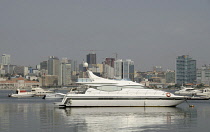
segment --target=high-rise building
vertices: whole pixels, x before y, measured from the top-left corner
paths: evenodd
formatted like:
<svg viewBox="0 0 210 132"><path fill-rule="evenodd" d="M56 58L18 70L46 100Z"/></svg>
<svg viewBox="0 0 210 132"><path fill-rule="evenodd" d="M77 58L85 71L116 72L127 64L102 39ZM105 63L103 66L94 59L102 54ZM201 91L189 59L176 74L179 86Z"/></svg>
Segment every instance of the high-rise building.
<svg viewBox="0 0 210 132"><path fill-rule="evenodd" d="M10 55L7 54L3 54L2 57L2 65L10 65L11 63L10 59Z"/></svg>
<svg viewBox="0 0 210 132"><path fill-rule="evenodd" d="M103 65L103 71L104 71L102 75L103 75L104 78L114 78L114 64L115 58L106 58L104 62L103 63L104 67Z"/></svg>
<svg viewBox="0 0 210 132"><path fill-rule="evenodd" d="M47 61L44 61L40 63L40 69L43 70L41 69L47 70Z"/></svg>
<svg viewBox="0 0 210 132"><path fill-rule="evenodd" d="M91 66L93 64L97 64L96 61L96 53L89 53L87 56L87 63Z"/></svg>
<svg viewBox="0 0 210 132"><path fill-rule="evenodd" d="M175 83L175 71L169 70L167 70L165 74L166 83Z"/></svg>
<svg viewBox="0 0 210 132"><path fill-rule="evenodd" d="M48 75L57 75L58 77L59 73L59 63L60 65L59 60L58 58L54 56L50 56L48 60Z"/></svg>
<svg viewBox="0 0 210 132"><path fill-rule="evenodd" d="M115 58L106 58L105 60L105 64L110 66L113 67L114 67L114 64Z"/></svg>
<svg viewBox="0 0 210 132"><path fill-rule="evenodd" d="M117 59L119 60L114 61L114 77L117 79L122 79L123 78L122 73L123 75L123 63L122 59Z"/></svg>
<svg viewBox="0 0 210 132"><path fill-rule="evenodd" d="M61 62L60 66L60 70L59 74L60 72L59 79L59 85L65 86L71 84L71 64L67 62Z"/></svg>
<svg viewBox="0 0 210 132"><path fill-rule="evenodd" d="M184 84L191 83L196 83L196 60L194 60L188 55L181 55L183 56L178 56L176 59L176 83L178 84L182 84L180 85Z"/></svg>
<svg viewBox="0 0 210 132"><path fill-rule="evenodd" d="M208 65L205 65L203 66L199 69L197 69L197 83L200 84L202 83L203 84L210 86L210 65L206 66Z"/></svg>
<svg viewBox="0 0 210 132"><path fill-rule="evenodd" d="M115 73L114 75L116 79L129 79L133 81L134 79L134 62L130 60L126 60L124 61L120 59L121 60L116 60L114 63L114 73Z"/></svg>
<svg viewBox="0 0 210 132"><path fill-rule="evenodd" d="M129 79L133 81L134 79L134 62L130 60L127 60L123 61L123 79Z"/></svg>

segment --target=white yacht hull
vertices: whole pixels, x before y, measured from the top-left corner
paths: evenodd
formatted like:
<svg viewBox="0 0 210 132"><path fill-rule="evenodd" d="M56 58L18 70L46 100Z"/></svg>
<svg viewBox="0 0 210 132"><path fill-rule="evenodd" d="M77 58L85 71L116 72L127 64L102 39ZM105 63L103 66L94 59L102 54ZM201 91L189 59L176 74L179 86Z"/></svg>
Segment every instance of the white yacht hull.
<svg viewBox="0 0 210 132"><path fill-rule="evenodd" d="M60 107L153 107L172 106L176 106L185 101L185 98L182 96L171 97L163 96L132 96L126 95L128 96L106 95L98 95L100 96L95 95L89 96L91 95L81 95L83 94L77 95L72 95L74 94L65 96L62 102L56 104Z"/></svg>
<svg viewBox="0 0 210 132"><path fill-rule="evenodd" d="M119 100L115 101L111 100L100 100L102 101L94 100L70 100L72 101L64 105L63 106L66 107L158 107L171 106L176 106L184 101L185 100L170 100L172 101L164 100L135 100L131 101L127 100ZM62 104L61 106L62 108Z"/></svg>

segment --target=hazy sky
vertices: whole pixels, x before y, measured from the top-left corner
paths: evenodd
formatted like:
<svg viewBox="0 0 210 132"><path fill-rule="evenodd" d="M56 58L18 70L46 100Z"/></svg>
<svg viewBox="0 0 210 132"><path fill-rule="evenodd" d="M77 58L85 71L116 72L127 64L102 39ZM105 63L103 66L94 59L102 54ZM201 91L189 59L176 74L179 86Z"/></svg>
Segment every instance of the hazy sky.
<svg viewBox="0 0 210 132"><path fill-rule="evenodd" d="M0 0L0 54L11 54L12 63L17 65L34 66L42 61L47 60L49 56L66 57L70 59L76 60L80 63L83 59L86 60L86 55L92 50L96 50L98 64L101 63L104 58L109 57L115 57L116 52L119 59L130 59L134 61L136 70L151 70L153 66L161 66L164 68L175 69L175 60L177 56L187 54L197 60L198 67L204 64L210 64L210 0Z"/></svg>

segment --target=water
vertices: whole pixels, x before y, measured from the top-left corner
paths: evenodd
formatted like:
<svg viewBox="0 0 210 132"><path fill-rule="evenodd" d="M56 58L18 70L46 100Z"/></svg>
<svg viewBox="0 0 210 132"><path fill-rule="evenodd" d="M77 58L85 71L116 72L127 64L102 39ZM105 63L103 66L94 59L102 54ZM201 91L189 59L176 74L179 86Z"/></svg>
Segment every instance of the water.
<svg viewBox="0 0 210 132"><path fill-rule="evenodd" d="M59 109L54 106L53 102L56 102L56 100L44 100L40 97L22 98L10 98L6 96L12 91L6 90L0 90L0 132L9 132L13 131L18 132L28 131L33 132L64 132L68 131L73 132L124 132L155 131L166 131L175 132L179 131L190 132L195 132L199 131L204 132L209 132L210 128L210 100L187 101L195 106L194 108L189 107L187 103L184 103L175 107L114 107L74 108Z"/></svg>

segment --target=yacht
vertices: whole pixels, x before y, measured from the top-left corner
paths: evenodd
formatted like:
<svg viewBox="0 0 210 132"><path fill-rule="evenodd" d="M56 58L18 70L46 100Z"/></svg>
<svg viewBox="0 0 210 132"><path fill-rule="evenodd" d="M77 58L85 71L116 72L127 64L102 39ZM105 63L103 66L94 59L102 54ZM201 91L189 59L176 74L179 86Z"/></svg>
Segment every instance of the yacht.
<svg viewBox="0 0 210 132"><path fill-rule="evenodd" d="M82 93L73 93L71 92L66 94L61 102L55 103L58 107L143 107L164 106L176 106L185 101L185 97L181 96L175 95L169 92L159 91L161 90L148 89L144 88L141 84L135 82L129 81L120 81L107 79L99 77L95 75L89 70L87 70L88 75L89 79L83 79L78 81L79 84L87 85L88 86L87 90Z"/></svg>
<svg viewBox="0 0 210 132"><path fill-rule="evenodd" d="M183 89L180 90L175 92L175 94L184 95L192 95L193 96L197 94L197 93L201 93L201 91L199 90L194 89L196 88L188 87L190 88L182 86L181 88Z"/></svg>
<svg viewBox="0 0 210 132"><path fill-rule="evenodd" d="M196 95L201 96L203 96L210 97L210 88L204 88L201 92L196 94Z"/></svg>
<svg viewBox="0 0 210 132"><path fill-rule="evenodd" d="M63 97L67 94L61 93L49 93L45 95L44 95L43 99L63 99Z"/></svg>
<svg viewBox="0 0 210 132"><path fill-rule="evenodd" d="M35 95L35 93L29 92L28 92L24 90L17 89L15 94L13 94L13 93L8 95L8 97L34 97Z"/></svg>
<svg viewBox="0 0 210 132"><path fill-rule="evenodd" d="M31 92L35 94L37 96L44 96L49 93L55 93L53 91L47 90L42 89L44 88L37 87L36 88L32 88Z"/></svg>

